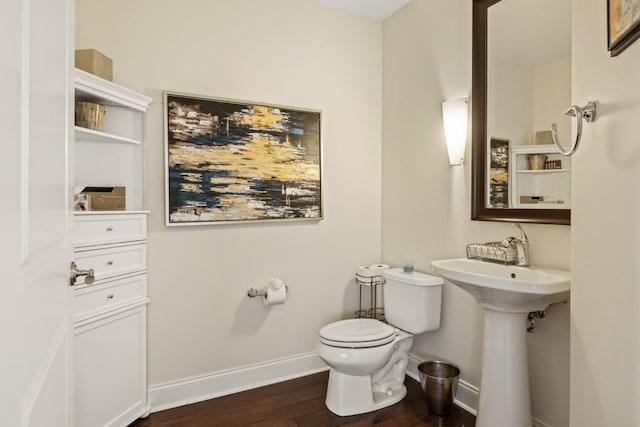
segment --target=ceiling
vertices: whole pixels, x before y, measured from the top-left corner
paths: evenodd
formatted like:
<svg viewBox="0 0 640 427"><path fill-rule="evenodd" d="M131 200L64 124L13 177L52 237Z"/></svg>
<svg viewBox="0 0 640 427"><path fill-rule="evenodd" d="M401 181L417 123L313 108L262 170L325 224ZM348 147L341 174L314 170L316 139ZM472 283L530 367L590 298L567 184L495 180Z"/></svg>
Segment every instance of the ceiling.
<svg viewBox="0 0 640 427"><path fill-rule="evenodd" d="M406 4L412 0L318 0L321 2L337 8L343 9L354 13L370 17L379 20L383 20L392 14Z"/></svg>

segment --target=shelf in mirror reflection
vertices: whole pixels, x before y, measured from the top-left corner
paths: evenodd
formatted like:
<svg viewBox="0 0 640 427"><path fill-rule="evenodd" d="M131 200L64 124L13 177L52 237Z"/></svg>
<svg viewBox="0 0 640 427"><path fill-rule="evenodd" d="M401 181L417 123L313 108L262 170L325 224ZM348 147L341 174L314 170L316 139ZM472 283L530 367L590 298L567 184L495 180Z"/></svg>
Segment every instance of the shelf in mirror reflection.
<svg viewBox="0 0 640 427"><path fill-rule="evenodd" d="M520 204L515 208L524 209L570 209L570 206L566 204Z"/></svg>
<svg viewBox="0 0 640 427"><path fill-rule="evenodd" d="M543 169L539 170L519 170L515 171L518 173L529 174L537 174L558 173L569 173L572 171L569 169Z"/></svg>

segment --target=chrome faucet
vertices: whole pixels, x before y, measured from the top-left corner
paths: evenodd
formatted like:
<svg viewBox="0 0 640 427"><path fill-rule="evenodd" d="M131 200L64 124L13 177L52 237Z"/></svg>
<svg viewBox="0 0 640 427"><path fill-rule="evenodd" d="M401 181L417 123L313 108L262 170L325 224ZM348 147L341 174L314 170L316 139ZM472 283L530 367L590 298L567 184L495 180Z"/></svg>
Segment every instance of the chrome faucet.
<svg viewBox="0 0 640 427"><path fill-rule="evenodd" d="M517 228L520 233L518 237L512 239L512 241L516 247L516 265L521 266L530 266L529 255L529 243L528 238L523 228L519 223L514 223L513 226Z"/></svg>

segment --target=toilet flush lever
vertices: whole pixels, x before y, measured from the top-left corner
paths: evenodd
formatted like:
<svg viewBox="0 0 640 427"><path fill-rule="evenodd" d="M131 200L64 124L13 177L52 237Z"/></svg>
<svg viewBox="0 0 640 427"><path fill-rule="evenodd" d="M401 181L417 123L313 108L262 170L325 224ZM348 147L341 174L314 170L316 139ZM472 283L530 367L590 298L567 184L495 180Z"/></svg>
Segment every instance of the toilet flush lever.
<svg viewBox="0 0 640 427"><path fill-rule="evenodd" d="M95 279L94 269L88 269L82 270L77 268L77 264L75 262L71 262L70 271L70 285L72 286L76 285L76 278L84 275L84 284L90 285L94 283Z"/></svg>

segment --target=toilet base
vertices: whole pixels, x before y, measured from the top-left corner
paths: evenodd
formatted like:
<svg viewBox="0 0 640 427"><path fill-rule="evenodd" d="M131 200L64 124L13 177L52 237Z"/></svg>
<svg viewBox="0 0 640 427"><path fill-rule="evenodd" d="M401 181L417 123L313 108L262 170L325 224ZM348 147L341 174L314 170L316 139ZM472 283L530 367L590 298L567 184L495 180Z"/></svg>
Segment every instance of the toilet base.
<svg viewBox="0 0 640 427"><path fill-rule="evenodd" d="M373 391L370 375L362 376L349 375L330 369L329 381L327 389L326 404L327 408L333 413L339 416L346 416L367 413L393 405L403 399L407 393L406 387L402 384L396 387L388 389L384 391Z"/></svg>

